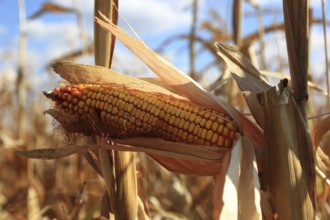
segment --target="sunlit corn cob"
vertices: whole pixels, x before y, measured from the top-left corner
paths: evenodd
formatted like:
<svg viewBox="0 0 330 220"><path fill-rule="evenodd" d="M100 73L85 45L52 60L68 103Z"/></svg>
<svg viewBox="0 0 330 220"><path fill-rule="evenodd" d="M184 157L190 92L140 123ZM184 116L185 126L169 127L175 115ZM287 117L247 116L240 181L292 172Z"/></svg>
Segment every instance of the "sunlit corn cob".
<svg viewBox="0 0 330 220"><path fill-rule="evenodd" d="M237 126L233 120L225 113L200 106L192 102L156 93L145 92L128 88L124 86L115 84L81 84L66 86L59 89L55 88L52 92L45 92L45 95L55 101L55 106L62 111L74 115L79 115L83 120L88 118L94 120L96 125L101 122L104 134L114 138L135 137L143 136L156 137L175 142L224 147L231 147L235 138Z"/></svg>

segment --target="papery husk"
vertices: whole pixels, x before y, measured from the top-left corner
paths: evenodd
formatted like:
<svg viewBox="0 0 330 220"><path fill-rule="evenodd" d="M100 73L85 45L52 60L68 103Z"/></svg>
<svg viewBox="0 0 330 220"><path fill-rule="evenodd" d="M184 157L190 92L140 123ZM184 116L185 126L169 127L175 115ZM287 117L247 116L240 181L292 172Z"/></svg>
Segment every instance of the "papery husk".
<svg viewBox="0 0 330 220"><path fill-rule="evenodd" d="M286 83L282 81L279 85L279 90L275 87L267 92L259 95L260 101L263 108L265 136L267 141L267 148L265 162L265 175L263 179L263 183L267 189L271 192L274 198L274 203L279 219L314 219L315 195L315 168L311 143L310 138L308 134L306 125L296 105L292 95L292 90L286 86Z"/></svg>
<svg viewBox="0 0 330 220"><path fill-rule="evenodd" d="M240 219L238 220L246 219L257 220L261 219L260 194L260 190L257 165L252 144L247 138L240 136L233 148L231 152L231 157L229 162L229 157L225 158L223 167L215 178L215 190L213 198L214 210L213 215L213 219Z"/></svg>

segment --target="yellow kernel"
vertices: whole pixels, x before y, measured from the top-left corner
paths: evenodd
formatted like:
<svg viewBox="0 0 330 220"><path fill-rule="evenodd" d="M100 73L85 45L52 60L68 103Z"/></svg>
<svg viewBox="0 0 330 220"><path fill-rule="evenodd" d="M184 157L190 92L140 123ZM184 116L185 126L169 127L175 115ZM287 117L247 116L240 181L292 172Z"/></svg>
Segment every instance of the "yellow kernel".
<svg viewBox="0 0 330 220"><path fill-rule="evenodd" d="M224 127L221 123L218 128L218 133L221 134L223 130Z"/></svg>
<svg viewBox="0 0 330 220"><path fill-rule="evenodd" d="M193 110L193 113L198 114L200 110L201 109L197 106L195 106Z"/></svg>
<svg viewBox="0 0 330 220"><path fill-rule="evenodd" d="M216 122L215 121L212 125L212 129L213 131L217 131L219 124Z"/></svg>
<svg viewBox="0 0 330 220"><path fill-rule="evenodd" d="M164 102L159 102L158 104L160 105L158 107L161 109L163 109L164 105L165 105Z"/></svg>
<svg viewBox="0 0 330 220"><path fill-rule="evenodd" d="M224 127L223 132L224 133L222 133L224 137L228 137L229 135L229 129L226 127Z"/></svg>
<svg viewBox="0 0 330 220"><path fill-rule="evenodd" d="M138 109L136 111L135 117L138 118L139 118L140 113L141 115L141 111L142 110Z"/></svg>
<svg viewBox="0 0 330 220"><path fill-rule="evenodd" d="M125 104L126 103L121 100L119 100L117 105L119 109L124 109Z"/></svg>
<svg viewBox="0 0 330 220"><path fill-rule="evenodd" d="M158 108L156 108L154 114L156 117L160 114L160 109Z"/></svg>
<svg viewBox="0 0 330 220"><path fill-rule="evenodd" d="M146 112L142 111L141 112L139 115L139 119L142 121L144 117L145 113Z"/></svg>
<svg viewBox="0 0 330 220"><path fill-rule="evenodd" d="M179 117L182 111L182 109L178 108L175 113L175 116L178 117Z"/></svg>
<svg viewBox="0 0 330 220"><path fill-rule="evenodd" d="M176 119L175 116L172 115L169 120L169 124L173 125Z"/></svg>
<svg viewBox="0 0 330 220"><path fill-rule="evenodd" d="M178 127L180 122L180 118L176 117L178 118L175 118L174 124L177 128Z"/></svg>
<svg viewBox="0 0 330 220"><path fill-rule="evenodd" d="M227 127L231 130L236 130L236 129L235 125L231 122L227 122L229 123L226 123L226 127Z"/></svg>
<svg viewBox="0 0 330 220"><path fill-rule="evenodd" d="M186 113L184 118L187 120L190 118L191 112L188 112Z"/></svg>
<svg viewBox="0 0 330 220"><path fill-rule="evenodd" d="M169 105L167 109L165 109L167 113L170 113L171 115L173 107L174 106Z"/></svg>
<svg viewBox="0 0 330 220"><path fill-rule="evenodd" d="M187 121L186 120L183 126L183 129L186 130L187 130L189 126L189 122Z"/></svg>
<svg viewBox="0 0 330 220"><path fill-rule="evenodd" d="M143 120L145 122L147 122L151 117L149 113L145 113Z"/></svg>
<svg viewBox="0 0 330 220"><path fill-rule="evenodd" d="M218 139L218 134L216 133L214 133L211 140L212 143L216 143Z"/></svg>
<svg viewBox="0 0 330 220"><path fill-rule="evenodd" d="M106 114L106 112L105 111L101 111L100 115L103 120Z"/></svg>
<svg viewBox="0 0 330 220"><path fill-rule="evenodd" d="M68 107L69 104L68 101L65 101L61 104L65 107Z"/></svg>
<svg viewBox="0 0 330 220"><path fill-rule="evenodd" d="M167 129L167 132L171 133L173 129L173 127L171 126L167 126L166 131Z"/></svg>
<svg viewBox="0 0 330 220"><path fill-rule="evenodd" d="M207 130L206 129L202 129L201 136L202 139L205 139L207 134Z"/></svg>
<svg viewBox="0 0 330 220"><path fill-rule="evenodd" d="M150 111L151 115L152 113L153 115L156 110L156 106L152 105L148 105L151 107L149 111Z"/></svg>
<svg viewBox="0 0 330 220"><path fill-rule="evenodd" d="M168 122L171 115L170 114L166 114L164 118L165 121Z"/></svg>
<svg viewBox="0 0 330 220"><path fill-rule="evenodd" d="M185 121L184 119L180 119L179 126L178 124L179 128L183 128Z"/></svg>
<svg viewBox="0 0 330 220"><path fill-rule="evenodd" d="M201 117L198 115L197 114L195 121L196 124L200 124L201 120Z"/></svg>
<svg viewBox="0 0 330 220"><path fill-rule="evenodd" d="M188 130L190 132L192 132L194 130L195 124L194 123L190 123Z"/></svg>
<svg viewBox="0 0 330 220"><path fill-rule="evenodd" d="M112 110L112 114L117 114L118 113L118 109L115 105Z"/></svg>
<svg viewBox="0 0 330 220"><path fill-rule="evenodd" d="M190 116L189 120L191 121L189 122L194 122L196 118L196 114L194 113L193 112Z"/></svg>
<svg viewBox="0 0 330 220"><path fill-rule="evenodd" d="M147 108L148 104L147 102L144 102L142 105L141 109L144 110Z"/></svg>
<svg viewBox="0 0 330 220"><path fill-rule="evenodd" d="M186 114L186 110L182 110L180 116L180 118L184 118Z"/></svg>
<svg viewBox="0 0 330 220"><path fill-rule="evenodd" d="M138 105L140 101L140 99L135 99L133 102L134 105L137 106L138 106Z"/></svg>
<svg viewBox="0 0 330 220"><path fill-rule="evenodd" d="M194 125L194 129L192 133L195 135L197 134L200 127L198 124L195 126Z"/></svg>
<svg viewBox="0 0 330 220"><path fill-rule="evenodd" d="M206 136L206 140L210 141L212 137L213 133L211 130L208 130Z"/></svg>
<svg viewBox="0 0 330 220"><path fill-rule="evenodd" d="M212 125L212 121L210 120L208 120L205 125L206 130L207 129L210 129Z"/></svg>
<svg viewBox="0 0 330 220"><path fill-rule="evenodd" d="M91 105L91 101L92 101L89 97L86 101L87 106L88 105Z"/></svg>
<svg viewBox="0 0 330 220"><path fill-rule="evenodd" d="M86 105L84 108L84 112L87 112L85 113L89 112L89 107Z"/></svg>
<svg viewBox="0 0 330 220"><path fill-rule="evenodd" d="M122 100L123 99L125 98L125 94L123 93L119 93L118 98Z"/></svg>
<svg viewBox="0 0 330 220"><path fill-rule="evenodd" d="M75 104L79 103L78 102L78 99L77 98L73 98L73 101L71 101Z"/></svg>
<svg viewBox="0 0 330 220"><path fill-rule="evenodd" d="M222 116L219 116L217 119L217 120L220 124L224 124L224 118L223 120Z"/></svg>
<svg viewBox="0 0 330 220"><path fill-rule="evenodd" d="M159 116L160 118L164 118L165 116L165 112L164 111L160 111Z"/></svg>
<svg viewBox="0 0 330 220"><path fill-rule="evenodd" d="M74 105L73 109L75 113L76 112L77 112L79 108L77 105Z"/></svg>
<svg viewBox="0 0 330 220"><path fill-rule="evenodd" d="M173 107L171 111L171 114L174 115L175 115L177 111L177 107Z"/></svg>
<svg viewBox="0 0 330 220"><path fill-rule="evenodd" d="M203 118L202 117L200 124L203 128L205 126L206 120Z"/></svg>
<svg viewBox="0 0 330 220"><path fill-rule="evenodd" d="M102 95L101 93L96 93L96 95L95 99L100 100Z"/></svg>
<svg viewBox="0 0 330 220"><path fill-rule="evenodd" d="M79 114L83 114L84 113L83 109L80 108L78 111Z"/></svg>

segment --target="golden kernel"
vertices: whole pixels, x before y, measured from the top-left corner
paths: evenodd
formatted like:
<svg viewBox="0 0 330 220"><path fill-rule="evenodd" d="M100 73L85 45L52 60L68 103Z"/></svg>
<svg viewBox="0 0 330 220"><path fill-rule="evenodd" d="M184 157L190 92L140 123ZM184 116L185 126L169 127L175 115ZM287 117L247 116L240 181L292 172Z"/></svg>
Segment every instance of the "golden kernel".
<svg viewBox="0 0 330 220"><path fill-rule="evenodd" d="M208 130L206 136L206 140L210 141L212 137L213 133L211 130Z"/></svg>
<svg viewBox="0 0 330 220"><path fill-rule="evenodd" d="M205 125L206 130L207 129L210 129L212 125L212 121L210 120L208 120Z"/></svg>
<svg viewBox="0 0 330 220"><path fill-rule="evenodd" d="M219 125L218 122L213 122L212 126L212 130L215 131L217 131Z"/></svg>

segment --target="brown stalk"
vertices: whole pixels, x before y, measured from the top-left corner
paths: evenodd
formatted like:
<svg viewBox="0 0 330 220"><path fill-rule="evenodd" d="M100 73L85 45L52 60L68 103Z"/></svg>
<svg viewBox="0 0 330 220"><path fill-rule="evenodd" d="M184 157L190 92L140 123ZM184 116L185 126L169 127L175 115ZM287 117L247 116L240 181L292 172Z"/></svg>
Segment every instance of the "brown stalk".
<svg viewBox="0 0 330 220"><path fill-rule="evenodd" d="M306 104L308 97L307 85L308 77L308 71L309 67L308 63L309 59L309 0L296 1L292 0L289 1L283 0L283 5L286 39L290 70L290 73L292 81L292 87L294 91L294 96L298 106L300 113L306 122Z"/></svg>
<svg viewBox="0 0 330 220"><path fill-rule="evenodd" d="M16 84L17 102L18 109L17 116L17 123L16 138L19 139L24 139L24 122L25 118L24 113L25 91L25 79L24 74L26 55L27 30L25 10L25 4L24 0L18 0L19 20L19 29L20 33L19 37L18 60L18 64Z"/></svg>
<svg viewBox="0 0 330 220"><path fill-rule="evenodd" d="M242 15L243 15L242 11L242 7L243 1L241 0L234 0L233 5L233 20L232 26L233 24L233 35L234 41L236 44L237 45L241 45L242 39L241 35L242 23Z"/></svg>
<svg viewBox="0 0 330 220"><path fill-rule="evenodd" d="M325 73L326 77L327 93L330 94L329 75L328 55L327 48L327 33L326 22L326 18L325 9L324 0L322 0L322 17L323 25L324 41L325 57L326 63L325 61L326 69ZM328 98L328 109L330 106L330 95Z"/></svg>
<svg viewBox="0 0 330 220"><path fill-rule="evenodd" d="M274 199L274 205L279 219L313 219L314 215L315 199L314 184L315 186L315 168L313 158L310 157L312 151L310 138L307 132L306 125L293 98L291 89L287 88L285 80L281 81L278 92L275 87L266 92L260 94L258 97L263 110L264 120L264 132L267 144L265 156L265 166L263 180L263 190L270 191Z"/></svg>
<svg viewBox="0 0 330 220"><path fill-rule="evenodd" d="M136 219L137 213L137 195L136 172L136 167L134 157L134 153L130 152L113 152L106 150L99 150L99 154L102 172L103 176L106 181L108 192L109 192L111 209L115 215L115 219L123 219L132 220ZM99 25L94 25L94 37L95 41L94 45L95 55L95 65L111 68L113 54L115 43L115 37L108 32L102 29ZM118 20L118 0L103 1L99 0L95 0L94 14L96 15L100 12L102 13L114 23L116 24ZM111 156L114 158L114 164L112 164Z"/></svg>

